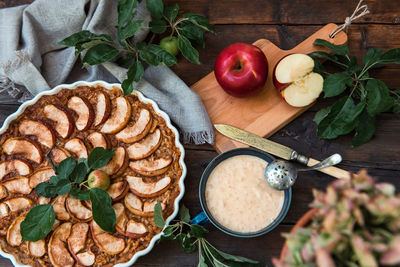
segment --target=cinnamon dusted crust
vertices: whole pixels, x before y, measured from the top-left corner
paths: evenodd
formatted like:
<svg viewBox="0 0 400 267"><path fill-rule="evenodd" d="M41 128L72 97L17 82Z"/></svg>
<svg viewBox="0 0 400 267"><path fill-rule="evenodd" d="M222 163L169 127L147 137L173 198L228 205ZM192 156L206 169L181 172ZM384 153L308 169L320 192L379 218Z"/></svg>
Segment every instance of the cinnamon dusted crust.
<svg viewBox="0 0 400 267"><path fill-rule="evenodd" d="M180 151L175 144L175 136L162 117L157 114L151 105L139 101L138 97L132 95L123 97L121 89L108 90L102 87L93 87L81 86L73 90L65 89L54 95L42 96L36 103L29 107L15 120L11 123L7 131L0 136L1 151L0 160L0 243L2 250L15 256L23 264L34 266L79 266L83 265L108 266L129 261L135 253L146 248L154 236L162 231L154 224L152 213L154 204L158 199L162 204L164 218L170 216L174 209L174 202L180 191L178 183L183 170L179 163ZM31 243L26 241L22 242L13 223L18 217L27 213L31 207L51 201L35 194L34 186L43 181L47 181L52 174L49 163L45 156L52 142L56 144L50 156L56 163L71 155L76 159L80 156L87 154L96 146L106 146L116 152L114 157L104 169L112 178L111 184L119 183L112 187L113 206L117 215L117 231L112 234L105 234L89 219L79 217L80 211L86 212L85 217L90 209L90 201L78 203L65 197L57 201L55 226L46 238L40 242ZM128 120L124 121L125 112L130 112ZM64 251L64 255L58 254L58 249ZM127 177L135 177L130 179L128 184ZM111 240L113 245L106 244Z"/></svg>

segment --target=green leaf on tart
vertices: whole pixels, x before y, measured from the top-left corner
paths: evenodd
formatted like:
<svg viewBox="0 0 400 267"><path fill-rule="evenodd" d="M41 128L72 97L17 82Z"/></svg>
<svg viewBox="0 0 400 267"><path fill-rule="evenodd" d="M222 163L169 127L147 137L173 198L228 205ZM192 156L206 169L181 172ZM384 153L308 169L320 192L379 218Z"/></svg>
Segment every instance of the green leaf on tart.
<svg viewBox="0 0 400 267"><path fill-rule="evenodd" d="M179 35L178 38L178 45L179 49L184 57L193 63L200 64L199 58L199 54L197 50L193 47L191 43L185 36L181 35Z"/></svg>
<svg viewBox="0 0 400 267"><path fill-rule="evenodd" d="M99 44L95 46L90 48L85 55L82 61L84 64L89 65L95 65L103 63L109 61L114 58L119 54L119 50L118 50L112 46L107 44Z"/></svg>
<svg viewBox="0 0 400 267"><path fill-rule="evenodd" d="M327 76L324 80L323 85L324 97L331 97L339 95L344 92L346 88L352 84L353 80L349 74L350 73L344 72L340 72Z"/></svg>
<svg viewBox="0 0 400 267"><path fill-rule="evenodd" d="M95 147L91 152L88 158L88 167L91 169L97 169L102 167L106 165L111 159L114 155L114 151L110 149L105 149L102 147Z"/></svg>
<svg viewBox="0 0 400 267"><path fill-rule="evenodd" d="M56 173L59 178L68 178L69 176L73 171L76 165L76 161L71 157L68 157L59 163L56 167ZM55 183L54 181L53 183Z"/></svg>
<svg viewBox="0 0 400 267"><path fill-rule="evenodd" d="M70 196L77 199L82 200L90 200L90 191L88 190L82 190L79 188L75 186L73 186L69 194L69 196Z"/></svg>
<svg viewBox="0 0 400 267"><path fill-rule="evenodd" d="M164 15L170 22L174 21L177 16L179 11L179 7L178 4L176 4L172 6L164 6L164 12L163 10Z"/></svg>
<svg viewBox="0 0 400 267"><path fill-rule="evenodd" d="M154 216L153 220L156 226L160 228L164 228L164 227L166 223L163 217L161 204L159 200L158 200L154 207Z"/></svg>
<svg viewBox="0 0 400 267"><path fill-rule="evenodd" d="M325 47L332 51L334 54L341 55L345 55L349 54L349 50L347 45L338 45L332 44L332 43L322 39L317 39L314 41L314 45L320 45Z"/></svg>
<svg viewBox="0 0 400 267"><path fill-rule="evenodd" d="M115 232L116 215L114 210L112 207L112 202L111 198L107 192L102 189L98 188L91 188L89 191L89 195L92 209L93 219L100 227L102 229L107 232Z"/></svg>
<svg viewBox="0 0 400 267"><path fill-rule="evenodd" d="M53 207L51 204L47 204L43 205L39 205L32 208L27 214L23 222L21 223L21 227L20 231L23 241L30 241L34 242L42 239L46 237L51 230L55 220L55 215Z"/></svg>
<svg viewBox="0 0 400 267"><path fill-rule="evenodd" d="M147 8L150 12L152 17L157 19L161 19L163 15L164 5L162 0L146 0L146 4Z"/></svg>
<svg viewBox="0 0 400 267"><path fill-rule="evenodd" d="M72 182L81 183L84 181L86 175L89 171L89 170L85 162L81 162L77 164L74 169L69 176L69 180Z"/></svg>

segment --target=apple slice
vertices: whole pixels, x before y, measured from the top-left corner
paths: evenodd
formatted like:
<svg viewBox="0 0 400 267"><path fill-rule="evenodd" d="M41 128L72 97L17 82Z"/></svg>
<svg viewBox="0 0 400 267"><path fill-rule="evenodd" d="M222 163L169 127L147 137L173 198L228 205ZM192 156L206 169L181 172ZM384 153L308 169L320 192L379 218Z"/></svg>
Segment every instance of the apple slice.
<svg viewBox="0 0 400 267"><path fill-rule="evenodd" d="M106 149L108 147L108 143L106 138L102 133L96 132L94 132L87 136L87 140L91 143L93 148L98 147L102 147Z"/></svg>
<svg viewBox="0 0 400 267"><path fill-rule="evenodd" d="M102 127L100 131L103 133L107 134L111 134L116 133L123 129L127 124L130 118L131 114L131 106L129 102L126 98L122 97L118 97L113 104L113 107L111 117L106 120Z"/></svg>
<svg viewBox="0 0 400 267"><path fill-rule="evenodd" d="M55 123L54 127L57 133L63 138L68 138L72 133L74 128L73 123L73 121L71 115L66 111L51 104L44 106L44 116Z"/></svg>
<svg viewBox="0 0 400 267"><path fill-rule="evenodd" d="M121 199L125 196L129 189L128 184L125 180L117 182L116 182L110 185L110 186L107 190L107 192L112 199L112 201L117 201Z"/></svg>
<svg viewBox="0 0 400 267"><path fill-rule="evenodd" d="M139 238L144 236L148 234L148 231L146 227L143 223L137 222L131 219L131 220L128 221L126 225L126 235L132 238Z"/></svg>
<svg viewBox="0 0 400 267"><path fill-rule="evenodd" d="M40 121L27 120L23 120L20 124L18 129L20 133L20 134L28 136L35 136L38 142L45 146L45 147L50 148L54 145L55 141L55 135L52 129L42 122Z"/></svg>
<svg viewBox="0 0 400 267"><path fill-rule="evenodd" d="M86 241L88 232L89 232L89 225L86 223L77 223L72 226L70 237L69 235L68 240L68 246L69 250L74 258L76 258L76 254L85 248Z"/></svg>
<svg viewBox="0 0 400 267"><path fill-rule="evenodd" d="M52 160L54 164L58 164L65 159L71 156L71 154L65 149L64 148L54 147L50 153L50 157Z"/></svg>
<svg viewBox="0 0 400 267"><path fill-rule="evenodd" d="M20 231L20 225L23 220L24 220L26 215L24 214L18 217L13 221L8 229L6 239L8 244L15 247L16 246L20 246L22 242L22 237Z"/></svg>
<svg viewBox="0 0 400 267"><path fill-rule="evenodd" d="M31 256L39 258L43 256L47 251L46 250L46 243L44 239L42 239L35 242L28 241L28 251Z"/></svg>
<svg viewBox="0 0 400 267"><path fill-rule="evenodd" d="M153 182L145 183L141 177L127 176L126 179L129 184L129 187L132 192L136 195L140 197L154 197L160 195L166 191L168 191L167 190L171 183L171 178L169 177L165 177L155 182Z"/></svg>
<svg viewBox="0 0 400 267"><path fill-rule="evenodd" d="M48 244L48 252L49 258L52 264L57 267L72 267L75 263L74 259L71 255L66 247L67 241L71 233L72 223L66 222L59 226L52 234Z"/></svg>
<svg viewBox="0 0 400 267"><path fill-rule="evenodd" d="M124 199L124 203L127 208L133 213L140 216L151 217L149 216L154 216L154 205L156 204L157 200L152 201L143 203L142 200L132 193L128 193L125 197ZM162 209L164 210L165 206L165 204L161 202Z"/></svg>
<svg viewBox="0 0 400 267"><path fill-rule="evenodd" d="M314 65L314 61L310 56L303 54L290 54L279 61L275 68L273 73L274 81L274 85L288 104L295 107L303 107L308 105L315 101L323 90L323 78L320 74L312 72Z"/></svg>
<svg viewBox="0 0 400 267"><path fill-rule="evenodd" d="M8 195L8 193L4 186L0 184L0 200L7 197Z"/></svg>
<svg viewBox="0 0 400 267"><path fill-rule="evenodd" d="M143 138L149 131L151 127L151 123L152 119L150 112L146 109L142 109L136 122L131 126L129 126L125 128L115 135L115 138L120 141L126 143L131 143L136 142Z"/></svg>
<svg viewBox="0 0 400 267"><path fill-rule="evenodd" d="M128 218L125 212L125 208L123 204L121 203L117 203L112 206L115 212L116 216L116 221L115 228L120 234L125 235L126 225Z"/></svg>
<svg viewBox="0 0 400 267"><path fill-rule="evenodd" d="M82 222L86 222L91 220L92 218L92 211L83 205L81 201L75 198L69 197L66 200L66 206L67 210L71 216L73 218L78 221Z"/></svg>
<svg viewBox="0 0 400 267"><path fill-rule="evenodd" d="M29 178L25 177L15 177L3 182L3 186L6 188L9 193L13 193L28 194L32 191L32 189L29 185Z"/></svg>
<svg viewBox="0 0 400 267"><path fill-rule="evenodd" d="M14 197L16 198L12 198L5 201L3 203L7 205L11 213L12 212L18 212L31 208L33 205L33 201L30 199L26 197Z"/></svg>
<svg viewBox="0 0 400 267"><path fill-rule="evenodd" d="M124 250L125 248L125 243L124 239L113 236L113 235L103 231L97 224L94 220L91 223L91 231L93 239L97 246L104 252L110 255L114 255L118 254Z"/></svg>
<svg viewBox="0 0 400 267"><path fill-rule="evenodd" d="M170 157L166 157L168 158L160 158L152 160L150 159L145 159L134 161L129 162L129 167L134 171L140 174L147 176L156 176L166 172L172 162L172 158Z"/></svg>
<svg viewBox="0 0 400 267"><path fill-rule="evenodd" d="M70 214L67 212L65 202L66 202L67 194L66 194L59 197L58 198L53 204L53 208L57 219L62 221L66 221L70 219Z"/></svg>
<svg viewBox="0 0 400 267"><path fill-rule="evenodd" d="M0 203L0 219L8 216L10 213L11 212L10 209L7 204L3 203Z"/></svg>
<svg viewBox="0 0 400 267"><path fill-rule="evenodd" d="M145 138L139 142L135 143L131 145L127 148L128 156L130 159L134 159L136 160L145 158L149 156L156 151L159 146L161 143L161 133L159 129L157 129L154 133L150 134Z"/></svg>
<svg viewBox="0 0 400 267"><path fill-rule="evenodd" d="M76 255L76 259L80 265L87 266L93 266L93 265L95 262L95 255L94 253L90 251L86 251L86 252L79 253Z"/></svg>
<svg viewBox="0 0 400 267"><path fill-rule="evenodd" d="M109 175L118 175L118 174L123 172L127 166L128 164L127 154L124 147L118 147L118 148L114 150L114 155L112 159L104 166L99 169L100 170L105 172Z"/></svg>
<svg viewBox="0 0 400 267"><path fill-rule="evenodd" d="M111 103L110 99L108 95L102 92L97 92L96 109L94 122L94 126L97 126L105 122L108 118L110 114L111 108Z"/></svg>
<svg viewBox="0 0 400 267"><path fill-rule="evenodd" d="M38 184L42 182L46 182L50 180L51 176L54 176L55 174L54 170L50 167L46 167L37 170L30 176L29 181L29 185L31 188L35 188Z"/></svg>
<svg viewBox="0 0 400 267"><path fill-rule="evenodd" d="M50 198L42 197L44 196L39 196L37 200L37 203L41 205L50 203L51 199Z"/></svg>
<svg viewBox="0 0 400 267"><path fill-rule="evenodd" d="M150 213L153 217L154 211L154 206L156 205L157 201L157 199L154 200L150 201L148 201L143 203L143 211L145 214L149 214ZM165 204L161 202L162 212L165 208Z"/></svg>
<svg viewBox="0 0 400 267"><path fill-rule="evenodd" d="M42 162L42 152L38 144L35 142L29 139L21 137L11 137L6 140L2 146L3 150L3 152L9 155L21 154L23 157L39 164Z"/></svg>
<svg viewBox="0 0 400 267"><path fill-rule="evenodd" d="M148 233L147 229L144 224L137 222L133 220L129 220L126 214L124 205L121 203L117 203L113 205L114 212L115 210L117 220L116 221L115 227L118 232L123 235L134 238L139 238L144 236Z"/></svg>
<svg viewBox="0 0 400 267"><path fill-rule="evenodd" d="M64 148L70 152L74 153L75 154L77 158L88 158L88 154L87 149L84 143L81 139L77 138L72 138L74 139L71 139L65 143Z"/></svg>
<svg viewBox="0 0 400 267"><path fill-rule="evenodd" d="M77 115L77 117L75 120L75 127L76 127L78 131L84 131L88 129L91 125L93 123L94 117L94 113L93 108L89 101L84 98L76 96L72 96L68 101L67 105L69 109L73 110Z"/></svg>
<svg viewBox="0 0 400 267"><path fill-rule="evenodd" d="M12 176L22 176L29 175L32 171L32 169L29 163L24 160L18 159L12 159L10 160L1 162L0 165L0 180L1 180L6 176L11 173L15 175Z"/></svg>

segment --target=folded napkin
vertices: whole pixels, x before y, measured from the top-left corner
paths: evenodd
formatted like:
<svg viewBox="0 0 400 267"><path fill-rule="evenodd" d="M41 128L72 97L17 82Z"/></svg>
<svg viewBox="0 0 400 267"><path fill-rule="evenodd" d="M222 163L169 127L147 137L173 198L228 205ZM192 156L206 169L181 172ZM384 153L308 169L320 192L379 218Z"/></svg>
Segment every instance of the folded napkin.
<svg viewBox="0 0 400 267"><path fill-rule="evenodd" d="M32 4L8 8L0 9L0 91L6 91L14 98L24 101L41 92L63 83L70 83L80 80L90 81L101 80L109 82L121 82L125 79L127 70L112 63L105 63L101 65L82 68L81 62L74 54L74 48L61 46L57 43L70 35L81 30L88 30L97 34L104 33L109 34L115 41L117 33L117 7L118 1L110 0L36 0ZM180 79L167 66L150 66L146 68L142 81L137 84L136 89L155 101L171 118L180 129L184 143L193 143L197 144L208 143L213 144L214 134L209 117L199 97ZM148 27L151 17L145 5L146 0L141 2L136 9L136 18L144 20L143 25ZM142 29L133 37L136 42L143 41L148 33L149 29ZM6 97L3 93L1 97L4 103Z"/></svg>

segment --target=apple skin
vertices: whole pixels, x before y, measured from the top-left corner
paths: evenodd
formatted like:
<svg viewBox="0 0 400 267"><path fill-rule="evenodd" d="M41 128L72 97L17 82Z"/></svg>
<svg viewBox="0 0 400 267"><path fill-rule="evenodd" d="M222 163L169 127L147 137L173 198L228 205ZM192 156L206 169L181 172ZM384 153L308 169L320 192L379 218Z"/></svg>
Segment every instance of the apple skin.
<svg viewBox="0 0 400 267"><path fill-rule="evenodd" d="M253 45L242 43L234 43L223 50L218 56L215 63L214 68L215 77L222 88L229 94L235 97L245 97L253 95L259 92L265 85L268 75L268 61L261 49Z"/></svg>
<svg viewBox="0 0 400 267"><path fill-rule="evenodd" d="M88 184L90 188L95 188L93 187L104 189L102 190L107 190L110 185L110 178L108 174L103 171L99 170L95 170L91 172L88 177Z"/></svg>
<svg viewBox="0 0 400 267"><path fill-rule="evenodd" d="M280 93L287 87L290 86L291 83L280 83L276 78L276 69L279 64L283 59L292 54L288 54L280 59L276 64L274 68L272 76L273 78L273 84L276 89L280 94L280 95L284 100L284 96Z"/></svg>

